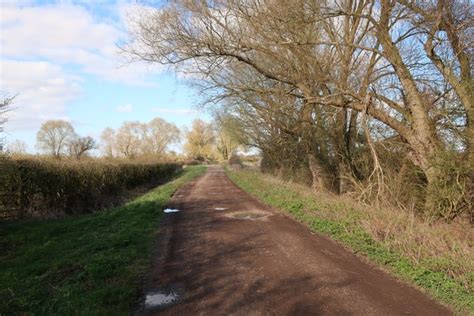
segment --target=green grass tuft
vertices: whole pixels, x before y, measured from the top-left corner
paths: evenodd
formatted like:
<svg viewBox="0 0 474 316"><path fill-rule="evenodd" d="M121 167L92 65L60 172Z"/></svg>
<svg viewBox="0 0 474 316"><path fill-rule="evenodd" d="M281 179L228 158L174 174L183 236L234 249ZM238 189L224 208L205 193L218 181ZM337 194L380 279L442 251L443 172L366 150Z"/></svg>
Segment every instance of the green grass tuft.
<svg viewBox="0 0 474 316"><path fill-rule="evenodd" d="M176 189L204 172L206 168L201 166L194 166L186 169L173 181L163 185L121 207L107 210L99 213L62 219L13 223L0 226L0 315L25 312L37 314L82 314L86 315L109 314L129 314L132 305L136 299L141 283L140 279L146 272L150 265L152 243L158 228L163 209L172 194Z"/></svg>

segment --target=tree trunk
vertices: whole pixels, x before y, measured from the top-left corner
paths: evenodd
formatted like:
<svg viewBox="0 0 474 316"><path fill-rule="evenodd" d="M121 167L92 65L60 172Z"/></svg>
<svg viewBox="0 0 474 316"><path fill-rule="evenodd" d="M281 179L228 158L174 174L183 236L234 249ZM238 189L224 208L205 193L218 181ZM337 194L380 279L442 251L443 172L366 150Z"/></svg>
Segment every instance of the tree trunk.
<svg viewBox="0 0 474 316"><path fill-rule="evenodd" d="M467 157L468 161L468 179L467 192L470 205L470 218L471 224L474 224L474 106L472 106L468 108L467 115L468 122L467 131L467 147L468 153Z"/></svg>
<svg viewBox="0 0 474 316"><path fill-rule="evenodd" d="M309 168L311 172L312 176L312 186L314 190L319 192L323 192L327 191L327 189L325 183L325 174L324 169L320 164L316 157L313 154L309 153L308 156L308 160Z"/></svg>
<svg viewBox="0 0 474 316"><path fill-rule="evenodd" d="M466 132L467 144L468 157L468 161L470 164L471 169L474 169L474 106L472 107L467 109L467 128Z"/></svg>
<svg viewBox="0 0 474 316"><path fill-rule="evenodd" d="M437 193L437 187L439 184L440 177L442 171L435 167L432 167L427 170L424 173L427 179L426 195L425 200L424 211L426 215L433 218L437 217L439 211L439 207L437 204L439 200Z"/></svg>

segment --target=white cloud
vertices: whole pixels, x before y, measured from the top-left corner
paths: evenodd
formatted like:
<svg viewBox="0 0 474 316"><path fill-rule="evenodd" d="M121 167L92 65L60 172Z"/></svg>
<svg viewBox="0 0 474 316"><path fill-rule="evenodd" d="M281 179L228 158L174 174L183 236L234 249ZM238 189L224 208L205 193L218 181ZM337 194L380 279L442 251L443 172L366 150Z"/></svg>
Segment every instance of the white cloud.
<svg viewBox="0 0 474 316"><path fill-rule="evenodd" d="M108 19L106 23L95 20L91 13L82 6L64 3L60 3L55 5L15 7L11 6L2 7L1 11L0 34L0 40L1 52L4 58L21 59L49 60L62 65L79 65L81 72L98 76L111 81L117 81L132 84L149 84L150 76L161 71L162 67L154 65L152 66L141 63L127 64L125 58L119 55L117 43L126 39L127 35L122 24L125 20L115 21ZM120 5L115 9L119 10L120 18L124 18L121 12L134 6Z"/></svg>
<svg viewBox="0 0 474 316"><path fill-rule="evenodd" d="M79 6L64 4L60 4L55 6L10 8L3 8L2 18L6 19L2 24L3 30L1 35L4 53L5 55L18 57L21 56L39 55L48 57L55 54L56 49L62 50L67 49L73 51L77 49L93 50L98 49L102 51L116 40L120 35L114 27L105 24L94 22L91 16L86 10Z"/></svg>
<svg viewBox="0 0 474 316"><path fill-rule="evenodd" d="M119 112L124 113L129 113L133 111L133 106L130 104L126 104L124 105L119 106L115 109Z"/></svg>
<svg viewBox="0 0 474 316"><path fill-rule="evenodd" d="M152 108L151 111L157 113L165 114L182 115L197 115L198 113L198 111L193 109L179 108Z"/></svg>
<svg viewBox="0 0 474 316"><path fill-rule="evenodd" d="M126 33L122 13L129 5L122 4L102 6L101 10L117 10L108 14L119 14L118 20L104 14L94 15L84 6L72 4L67 1L56 4L34 5L24 1L8 4L0 3L0 93L18 94L6 128L10 131L37 129L42 121L54 118L67 118L67 105L81 94L84 75L90 75L107 80L126 84L153 85L150 78L161 71L161 67L151 66L142 63L125 64L123 59L118 54L117 43L126 39ZM94 5L88 7L94 10Z"/></svg>
<svg viewBox="0 0 474 316"><path fill-rule="evenodd" d="M3 59L0 62L0 73L1 71L0 84L1 90L18 94L14 101L13 109L9 114L9 120L6 126L6 131L19 130L26 130L37 129L43 121L50 119L57 118L67 119L67 113L65 105L68 101L74 100L81 92L81 79L75 76L66 74L60 67L49 62L42 61L32 62Z"/></svg>

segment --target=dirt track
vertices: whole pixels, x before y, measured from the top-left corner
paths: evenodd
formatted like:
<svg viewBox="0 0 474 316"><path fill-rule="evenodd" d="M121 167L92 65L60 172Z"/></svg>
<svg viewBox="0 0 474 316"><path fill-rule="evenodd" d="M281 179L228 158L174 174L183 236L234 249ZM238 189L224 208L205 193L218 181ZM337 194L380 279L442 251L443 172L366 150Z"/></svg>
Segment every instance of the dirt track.
<svg viewBox="0 0 474 316"><path fill-rule="evenodd" d="M175 193L171 207L179 209L177 213L165 214L157 247L153 273L147 285L150 294L154 289L164 293L172 293L177 300L164 305L144 308L141 313L148 314L193 315L220 315L224 314L259 315L450 315L450 311L431 300L424 294L366 263L339 245L326 238L310 232L308 228L267 207L234 185L219 167L210 167L206 174ZM247 212L235 213L242 211L264 211L255 215Z"/></svg>

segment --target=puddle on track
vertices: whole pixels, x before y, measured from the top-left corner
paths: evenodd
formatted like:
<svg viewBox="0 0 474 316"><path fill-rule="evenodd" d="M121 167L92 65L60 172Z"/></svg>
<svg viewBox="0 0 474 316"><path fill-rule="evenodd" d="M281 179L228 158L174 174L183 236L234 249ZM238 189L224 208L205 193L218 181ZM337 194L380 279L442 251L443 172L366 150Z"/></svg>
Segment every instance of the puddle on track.
<svg viewBox="0 0 474 316"><path fill-rule="evenodd" d="M147 291L143 301L142 302L139 309L135 315L150 315L150 313L156 312L167 308L175 304L178 304L182 299L184 293L182 288L176 284L172 284L162 288L158 288L150 289Z"/></svg>
<svg viewBox="0 0 474 316"><path fill-rule="evenodd" d="M168 208L164 210L164 213L170 213L181 212L179 211L181 210Z"/></svg>
<svg viewBox="0 0 474 316"><path fill-rule="evenodd" d="M228 217L236 219L251 220L267 220L268 217L272 215L270 212L263 211L259 210L253 210L251 211L239 211L226 214L225 216Z"/></svg>
<svg viewBox="0 0 474 316"><path fill-rule="evenodd" d="M213 209L216 211L223 211L227 210L227 208L221 207L217 207Z"/></svg>
<svg viewBox="0 0 474 316"><path fill-rule="evenodd" d="M168 293L163 293L157 292L155 293L146 295L145 302L145 308L150 309L150 308L154 308L163 307L171 304L179 299L179 295L176 293L172 292Z"/></svg>

